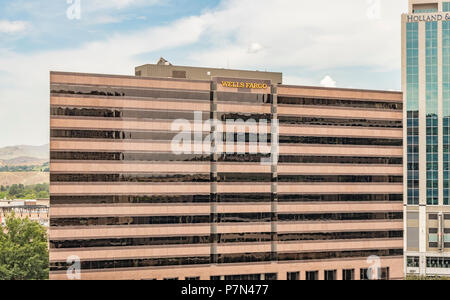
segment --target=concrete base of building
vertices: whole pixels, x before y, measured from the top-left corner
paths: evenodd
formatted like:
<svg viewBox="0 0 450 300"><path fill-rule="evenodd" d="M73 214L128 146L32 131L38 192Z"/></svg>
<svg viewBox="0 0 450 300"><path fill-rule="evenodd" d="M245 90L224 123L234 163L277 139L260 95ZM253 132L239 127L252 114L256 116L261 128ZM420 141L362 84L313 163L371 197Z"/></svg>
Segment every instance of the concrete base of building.
<svg viewBox="0 0 450 300"><path fill-rule="evenodd" d="M81 272L81 280L154 280L175 279L184 280L187 278L198 278L201 280L210 280L213 276L223 279L227 276L240 275L261 274L262 280L265 274L277 274L277 280L288 280L287 273L299 272L300 280L306 280L306 272L318 272L319 280L325 280L325 271L336 271L337 280L343 280L343 270L354 270L354 280L360 280L361 276L361 271L370 268L371 266L366 259L350 259L344 260L340 259L336 260L296 262L258 263L248 264L234 264L220 265L173 267L139 268L132 268L104 270L86 270ZM389 280L404 280L403 267L403 257L382 257L380 268L389 268ZM68 280L66 272L50 272L50 280Z"/></svg>

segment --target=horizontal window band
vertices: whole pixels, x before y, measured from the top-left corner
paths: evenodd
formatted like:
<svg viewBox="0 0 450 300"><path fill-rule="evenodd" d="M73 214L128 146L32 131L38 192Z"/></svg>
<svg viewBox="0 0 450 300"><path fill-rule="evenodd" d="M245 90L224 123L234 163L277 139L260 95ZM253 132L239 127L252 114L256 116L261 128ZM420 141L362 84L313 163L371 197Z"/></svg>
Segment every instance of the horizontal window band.
<svg viewBox="0 0 450 300"><path fill-rule="evenodd" d="M182 154L142 152L144 153L132 152L90 152L68 151L50 151L50 160L62 160L69 161L67 160L82 161L133 161L156 162L212 162L212 155L202 154ZM263 154L224 154L219 156L217 162L255 162L260 163L262 158L270 158L270 154L267 155Z"/></svg>
<svg viewBox="0 0 450 300"><path fill-rule="evenodd" d="M94 139L117 140L141 140L164 141L171 141L179 135L179 132L167 132L145 131L132 131L110 130L81 130L59 129L51 129L50 132L51 138L84 139ZM192 132L190 135L190 138L193 142L198 134L202 142L210 134L208 133L200 132L196 133Z"/></svg>
<svg viewBox="0 0 450 300"><path fill-rule="evenodd" d="M278 280L278 274L276 273L266 273L264 274L247 274L225 275L218 275L210 276L210 280L213 281L219 281L222 279L226 281L261 281L264 275L264 280L269 281L274 281ZM200 280L200 277L199 277L192 279L195 280ZM187 276L185 280L188 280Z"/></svg>
<svg viewBox="0 0 450 300"><path fill-rule="evenodd" d="M315 144L322 145L320 144L331 145L353 145L388 146L399 146L399 147L403 145L403 139L391 139L369 138L357 138L335 137L320 137L298 136L279 136L279 144Z"/></svg>
<svg viewBox="0 0 450 300"><path fill-rule="evenodd" d="M86 108L64 107L57 107L55 106L50 109L51 116L61 116L80 117L99 118L100 121L102 118L109 119L125 119L129 118L162 120L174 120L178 119L193 120L195 119L194 111L180 111L158 110L125 109L109 108ZM202 119L206 120L210 119L210 111L206 112L202 112Z"/></svg>
<svg viewBox="0 0 450 300"><path fill-rule="evenodd" d="M278 194L277 196L279 202L403 202L403 194L319 194L315 195L299 194Z"/></svg>
<svg viewBox="0 0 450 300"><path fill-rule="evenodd" d="M51 91L52 95L83 95L94 96L117 97L141 97L150 98L189 99L208 100L211 98L210 97L206 99L206 92L172 91L174 90L161 90L146 88L120 87L110 87L98 86L63 84L53 83L55 84L51 84ZM252 103L259 104L268 104L272 103L273 97L271 94L239 93L221 92L217 92L217 101L224 102Z"/></svg>
<svg viewBox="0 0 450 300"><path fill-rule="evenodd" d="M211 235L206 235L204 236L190 236L168 237L150 237L128 238L118 238L82 240L57 240L59 241L51 240L50 243L50 248L53 249L86 248L116 247L146 246L165 245L174 245L205 244L209 244L211 241Z"/></svg>
<svg viewBox="0 0 450 300"><path fill-rule="evenodd" d="M278 96L278 104L283 104L305 106L329 106L342 107L365 108L385 110L392 111L402 111L404 105L400 102L393 102L371 101L344 99L318 98L294 97Z"/></svg>
<svg viewBox="0 0 450 300"><path fill-rule="evenodd" d="M403 238L403 230L397 231L376 231L354 232L330 232L308 233L298 233L278 234L278 242L285 242L306 241L310 241L341 240L345 240L368 239L392 239Z"/></svg>
<svg viewBox="0 0 450 300"><path fill-rule="evenodd" d="M266 273L262 274L242 274L234 275L210 276L210 280L213 281L220 281L222 277L224 281L258 281L262 280L262 276L264 276L264 280L269 281L274 281L278 279L278 274L276 273ZM188 278L185 279L188 280Z"/></svg>
<svg viewBox="0 0 450 300"><path fill-rule="evenodd" d="M91 152L69 151L51 151L50 156L51 160L62 160L93 161L132 161L155 162L200 162L198 161L209 162L212 160L212 156L203 154L183 154L143 152ZM403 159L399 157L362 157L340 156L307 156L281 155L278 162L287 164L292 163L325 164L376 164L385 165L389 164L398 165L402 164ZM223 154L218 156L217 162L239 162L260 163L262 158L270 158L270 155L264 154Z"/></svg>
<svg viewBox="0 0 450 300"><path fill-rule="evenodd" d="M182 142L191 146L191 144L196 143L203 145L212 145L212 143L206 142L211 136L211 132L191 132L187 134L179 132L138 131L104 130L95 130L51 129L51 138L61 140L59 141L72 140L79 140L98 141L107 140L135 142L165 142L169 143L176 140L179 144ZM239 143L254 143L259 142L264 144L255 146L266 146L270 147L271 139L270 133L266 134L240 133L221 133L223 146L222 150L226 151L226 143L230 143L234 146Z"/></svg>
<svg viewBox="0 0 450 300"><path fill-rule="evenodd" d="M395 128L399 129L403 128L403 122L400 120L383 120L361 119L336 118L328 117L310 117L306 116L302 117L279 115L278 118L280 124L301 125L328 126L351 127L379 128Z"/></svg>
<svg viewBox="0 0 450 300"><path fill-rule="evenodd" d="M58 174L52 173L50 176L50 182L152 182L156 183L167 182L211 182L211 177L210 173L206 174L136 174L131 173L115 174Z"/></svg>
<svg viewBox="0 0 450 300"><path fill-rule="evenodd" d="M315 163L320 164L364 164L397 165L401 165L403 162L403 158L399 157L364 157L342 156L306 156L284 155L280 155L278 161L281 165L281 163L307 163L311 164Z"/></svg>
<svg viewBox="0 0 450 300"><path fill-rule="evenodd" d="M351 183L360 182L373 183L377 182L390 183L403 183L403 176L364 176L342 175L278 175L278 182L340 182Z"/></svg>
<svg viewBox="0 0 450 300"><path fill-rule="evenodd" d="M324 252L290 253L273 253L269 252L261 253L220 254L216 255L197 257L184 257L162 258L144 259L122 260L90 261L81 261L81 270L111 269L149 267L192 265L207 265L213 263L223 264L242 263L250 263L274 261L284 262L291 261L328 260L333 259L356 258L366 258L370 256L388 257L389 256L403 256L403 249L371 250L344 251ZM65 271L73 265L64 262L50 262L50 271Z"/></svg>
<svg viewBox="0 0 450 300"><path fill-rule="evenodd" d="M116 226L139 225L185 224L225 223L237 223L258 222L262 223L275 221L284 222L338 221L383 220L398 220L403 219L403 212L390 212L388 213L345 213L289 214L255 213L237 213L221 214L203 215L181 216L137 216L115 217L97 217L75 218L51 218L50 223L50 227L83 226Z"/></svg>
<svg viewBox="0 0 450 300"><path fill-rule="evenodd" d="M160 110L152 110L108 108L73 107L51 106L51 116L65 116L70 118L75 117L103 120L122 120L129 119L152 120L165 120L169 121L179 119L193 121L195 118L194 110L190 111ZM322 117L307 117L279 116L278 120L280 124L289 125L320 126L352 127L369 128L377 128L402 129L402 121L386 120L357 119ZM268 124L271 123L273 118L271 114L237 113L227 113L217 112L217 119L223 122L230 120L241 120L243 121L254 120L258 122L266 120ZM211 119L211 113L203 111L202 114L202 121Z"/></svg>
<svg viewBox="0 0 450 300"><path fill-rule="evenodd" d="M215 241L219 243L241 243L264 242L270 242L272 239L272 233L246 233L244 234L231 234L195 236L162 237L151 237L107 239L77 240L50 241L51 248L59 249L70 248L83 248L102 247L133 246L174 245L203 244L209 244Z"/></svg>
<svg viewBox="0 0 450 300"><path fill-rule="evenodd" d="M254 113L224 112L217 112L217 119L223 122L225 122L228 120L244 120L242 121L254 120L258 122L261 121L267 121L268 125L271 122L273 118L272 114L258 114Z"/></svg>
<svg viewBox="0 0 450 300"><path fill-rule="evenodd" d="M311 260L331 259L346 258L351 258L362 257L366 258L372 256L386 257L389 256L403 256L403 249L396 249L374 250L369 250L350 251L330 252L323 252L301 253L278 253L278 260L281 261Z"/></svg>
<svg viewBox="0 0 450 300"><path fill-rule="evenodd" d="M129 195L129 196L100 195L92 196L50 196L50 205L87 204L145 204L160 203L164 204L177 203L207 203L211 202L224 203L262 203L274 201L274 195L268 193L266 194L255 193L251 194L237 194L199 195L160 195L138 196ZM299 194L287 195L280 194L276 196L277 201L281 203L298 202L391 202L403 202L403 194L343 194L303 195Z"/></svg>
<svg viewBox="0 0 450 300"><path fill-rule="evenodd" d="M51 129L50 134L51 138L72 139L82 139L131 140L172 141L181 134L178 132L165 132L143 131L100 130L77 130ZM306 136L279 136L279 144L327 144L359 145L390 146L402 146L403 139L362 138L340 137ZM270 134L261 135L257 134L242 133L222 133L222 142L240 142L244 143L257 142L266 142L270 144L272 138ZM201 143L211 134L202 132L197 134L201 135L198 138L196 133L190 133L189 138L192 142L201 137Z"/></svg>
<svg viewBox="0 0 450 300"><path fill-rule="evenodd" d="M210 264L210 256L206 256L202 257L192 257L170 258L161 258L143 259L107 261L83 261L80 265L82 270L109 269L131 268L142 267L158 267L165 266L188 265L205 265ZM70 266L65 262L50 262L50 271L66 271Z"/></svg>
<svg viewBox="0 0 450 300"><path fill-rule="evenodd" d="M278 214L277 217L280 222L284 222L323 221L348 221L355 220L353 221L364 220L399 220L403 219L403 212L390 212L388 213L334 213L312 214Z"/></svg>
<svg viewBox="0 0 450 300"><path fill-rule="evenodd" d="M138 196L118 196L105 195L89 196L58 196L50 195L50 205L81 204L142 204L161 203L165 204L174 203L210 203L210 194L206 195L160 195Z"/></svg>
<svg viewBox="0 0 450 300"><path fill-rule="evenodd" d="M52 106L51 109L51 116L83 117L101 120L103 119L110 120L119 119L117 120L128 119L133 119L168 120L172 121L177 119L194 120L196 111L192 110L191 111L161 110L147 110L137 109L115 108L98 108L84 107ZM236 113L227 113L217 112L217 119L224 122L228 120L241 120L245 121L250 120L264 120L270 123L272 119L272 114ZM202 111L202 117L203 121L211 119L211 111Z"/></svg>
<svg viewBox="0 0 450 300"><path fill-rule="evenodd" d="M130 216L122 217L106 217L74 218L50 218L50 226L53 227L78 226L114 226L137 225L150 225L173 224L201 224L210 223L210 215L198 215L196 216L159 216L145 217L141 216L137 217Z"/></svg>
<svg viewBox="0 0 450 300"><path fill-rule="evenodd" d="M120 87L92 86L84 85L66 84L52 83L50 87L51 92L51 96L71 95L84 96L97 96L118 98L135 97L151 98L180 99L180 102L184 100L199 100L210 101L210 91L199 92L189 91L162 90L147 88Z"/></svg>
<svg viewBox="0 0 450 300"><path fill-rule="evenodd" d="M50 160L66 160L97 161L136 161L159 162L207 162L211 161L212 156L203 154L179 154L181 155L170 153L154 153L150 152L146 153L132 152L90 152L68 151L50 151Z"/></svg>
<svg viewBox="0 0 450 300"><path fill-rule="evenodd" d="M366 232L337 232L305 233L274 234L269 232L265 233L233 233L197 236L153 237L115 238L72 240L50 240L50 248L54 249L85 248L118 247L147 246L168 245L209 244L215 242L219 244L236 243L256 243L276 241L281 242L340 240L375 239L394 239L403 237L403 231L370 231Z"/></svg>
<svg viewBox="0 0 450 300"><path fill-rule="evenodd" d="M120 174L52 174L50 176L50 182L146 182L151 183L174 182L212 182L212 178L210 174ZM340 176L336 175L278 175L277 182L337 182L354 183L358 182L373 183L403 183L403 176L360 176L344 175ZM275 181L271 173L218 173L216 182L271 182Z"/></svg>
<svg viewBox="0 0 450 300"><path fill-rule="evenodd" d="M251 194L223 194L211 195L212 199L210 199L215 201L213 202L222 203L241 203L252 202L257 203L272 202L274 199L275 194L267 193L253 193Z"/></svg>

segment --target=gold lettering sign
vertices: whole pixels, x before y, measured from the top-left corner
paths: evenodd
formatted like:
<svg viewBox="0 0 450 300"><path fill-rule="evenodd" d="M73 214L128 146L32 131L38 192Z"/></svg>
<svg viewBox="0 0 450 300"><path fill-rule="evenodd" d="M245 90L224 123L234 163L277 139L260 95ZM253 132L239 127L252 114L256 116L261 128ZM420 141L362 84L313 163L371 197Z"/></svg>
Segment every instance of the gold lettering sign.
<svg viewBox="0 0 450 300"><path fill-rule="evenodd" d="M238 88L257 89L266 89L268 88L268 84L264 83L249 82L245 82L241 81L242 82L232 81L222 81L222 86L228 88Z"/></svg>

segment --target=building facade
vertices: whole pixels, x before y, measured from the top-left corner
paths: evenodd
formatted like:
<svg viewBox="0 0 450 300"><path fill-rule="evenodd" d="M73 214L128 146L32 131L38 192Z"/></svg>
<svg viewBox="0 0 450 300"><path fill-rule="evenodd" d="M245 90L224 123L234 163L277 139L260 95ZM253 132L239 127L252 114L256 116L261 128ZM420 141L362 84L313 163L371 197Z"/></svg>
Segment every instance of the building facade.
<svg viewBox="0 0 450 300"><path fill-rule="evenodd" d="M404 275L403 262L403 136L402 125L403 95L399 92L335 89L283 85L269 79L272 74L276 81L280 74L254 72L243 78L233 78L234 74L214 74L204 68L202 72L212 76L209 80L171 78L167 77L121 76L51 72L51 200L50 245L51 279L67 279L67 270L77 256L81 261L81 279L231 279L352 280L366 279L372 266L381 279L402 279ZM173 121L181 120L193 132L184 137L190 141L191 134L208 142L207 136L220 136L227 140L242 136L244 149L222 153L203 153L193 141L191 151L177 152L172 144L180 124ZM249 149L255 133L247 128L211 125L197 126L192 122L196 119L255 121L271 133L265 141L257 140L268 147L269 152L253 153ZM218 144L215 138L211 145L218 149Z"/></svg>
<svg viewBox="0 0 450 300"><path fill-rule="evenodd" d="M409 0L409 13L402 16L402 82L405 102L404 121L405 164L404 168L405 188L404 193L405 215L405 251L405 272L409 274L433 276L450 275L450 127L450 2L433 0Z"/></svg>
<svg viewBox="0 0 450 300"><path fill-rule="evenodd" d="M33 221L37 222L48 229L49 225L49 199L39 199L37 200L0 200L0 227L6 225L6 221L7 217L14 213L16 217L24 219L27 218Z"/></svg>

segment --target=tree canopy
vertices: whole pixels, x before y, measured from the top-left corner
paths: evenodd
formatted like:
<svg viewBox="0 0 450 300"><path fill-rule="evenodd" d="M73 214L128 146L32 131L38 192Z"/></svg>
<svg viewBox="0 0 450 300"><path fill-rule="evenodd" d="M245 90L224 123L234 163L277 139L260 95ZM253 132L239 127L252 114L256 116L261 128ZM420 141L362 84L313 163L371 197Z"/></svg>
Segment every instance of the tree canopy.
<svg viewBox="0 0 450 300"><path fill-rule="evenodd" d="M6 218L6 227L0 230L0 280L47 280L49 275L49 260L47 236L45 228L37 222L29 220L28 218L24 219L17 218L12 214Z"/></svg>
<svg viewBox="0 0 450 300"><path fill-rule="evenodd" d="M47 183L40 184L25 186L22 184L14 184L10 186L0 186L0 199L6 198L9 199L49 199L49 184Z"/></svg>

